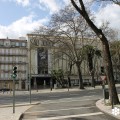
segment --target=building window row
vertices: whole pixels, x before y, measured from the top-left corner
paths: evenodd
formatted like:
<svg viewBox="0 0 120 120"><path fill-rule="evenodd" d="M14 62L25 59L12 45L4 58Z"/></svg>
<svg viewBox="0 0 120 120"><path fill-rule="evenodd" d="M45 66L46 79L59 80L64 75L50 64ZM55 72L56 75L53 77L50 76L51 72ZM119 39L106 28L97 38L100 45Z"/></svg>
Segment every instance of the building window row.
<svg viewBox="0 0 120 120"><path fill-rule="evenodd" d="M0 79L13 79L11 77L11 73L7 73L3 74L0 74ZM17 79L26 79L26 74L22 73L21 74L17 74Z"/></svg>
<svg viewBox="0 0 120 120"><path fill-rule="evenodd" d="M14 49L8 48L10 49L0 49L0 53L3 54L20 54L25 55L26 54L27 56L27 50L25 49Z"/></svg>
<svg viewBox="0 0 120 120"><path fill-rule="evenodd" d="M12 70L13 69L13 65L2 65L4 64L0 65L0 70ZM22 71L25 70L26 70L26 66L22 65L16 65L18 70Z"/></svg>
<svg viewBox="0 0 120 120"><path fill-rule="evenodd" d="M11 42L11 47L16 47L14 46L19 47L26 47L27 45L27 43L23 42Z"/></svg>
<svg viewBox="0 0 120 120"><path fill-rule="evenodd" d="M7 62L5 63L9 62L7 63L11 62L15 62L13 61L21 63L25 62L26 64L27 58L25 57L14 57L8 56L10 57L2 57L0 58L0 62Z"/></svg>
<svg viewBox="0 0 120 120"><path fill-rule="evenodd" d="M26 47L28 45L26 44L28 43L24 42L19 41L21 42L17 42L11 41L12 42L8 41L0 40L0 46L5 46L18 47Z"/></svg>

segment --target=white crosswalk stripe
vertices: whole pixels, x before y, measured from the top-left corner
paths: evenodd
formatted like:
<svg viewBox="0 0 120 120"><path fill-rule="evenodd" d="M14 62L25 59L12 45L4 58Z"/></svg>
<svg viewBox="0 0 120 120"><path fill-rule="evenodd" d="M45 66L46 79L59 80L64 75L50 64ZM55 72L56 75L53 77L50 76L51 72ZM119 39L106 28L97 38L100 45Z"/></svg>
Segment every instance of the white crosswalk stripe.
<svg viewBox="0 0 120 120"><path fill-rule="evenodd" d="M75 117L79 117L90 116L104 114L101 112L95 112L97 113L93 113L81 114L75 115L61 116L52 117L44 118L38 118L35 120L61 120L66 118L70 118L73 117L71 118Z"/></svg>

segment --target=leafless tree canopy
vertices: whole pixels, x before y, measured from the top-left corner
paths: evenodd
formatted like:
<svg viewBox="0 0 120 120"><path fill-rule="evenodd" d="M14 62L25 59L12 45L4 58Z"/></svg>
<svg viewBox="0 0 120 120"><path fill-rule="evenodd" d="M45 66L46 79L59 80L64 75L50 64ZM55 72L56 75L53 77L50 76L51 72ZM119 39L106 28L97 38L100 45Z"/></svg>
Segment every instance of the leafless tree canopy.
<svg viewBox="0 0 120 120"><path fill-rule="evenodd" d="M108 81L109 90L111 103L114 101L114 104L118 104L119 102L119 101L116 88L115 85L113 70L113 67L110 53L108 40L103 31L97 27L94 23L90 18L90 17L87 12L84 4L83 0L71 0L72 5L73 5L78 12L80 14L81 14L91 28L96 34L100 39L104 47L104 57L106 72L107 77ZM76 1L80 3L78 5L76 2Z"/></svg>
<svg viewBox="0 0 120 120"><path fill-rule="evenodd" d="M120 0L97 0L95 1L102 2L111 2L120 6Z"/></svg>

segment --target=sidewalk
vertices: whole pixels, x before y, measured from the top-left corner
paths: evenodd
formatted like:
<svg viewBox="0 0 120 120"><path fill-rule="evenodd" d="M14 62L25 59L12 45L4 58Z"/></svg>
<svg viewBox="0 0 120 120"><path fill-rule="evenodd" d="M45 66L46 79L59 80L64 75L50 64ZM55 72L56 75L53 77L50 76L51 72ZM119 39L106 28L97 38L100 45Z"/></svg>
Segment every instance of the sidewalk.
<svg viewBox="0 0 120 120"><path fill-rule="evenodd" d="M35 103L29 104L30 103L26 103L24 104L17 104L15 107L15 113L13 113L13 106L11 105L4 105L0 106L0 120L19 120L19 119L22 114L23 113L28 109L36 104L37 104L39 103ZM96 106L102 111L107 113L108 114L112 115L112 113L111 106L105 106L103 102L103 100L103 99L96 102ZM53 89L51 92L50 89L37 90L39 91L37 92L36 90L32 90L31 93L32 94L48 93L57 92L66 92L69 90L66 88L64 89ZM82 90L78 89L78 87L76 88L70 88L69 91L78 91L91 90L98 89L102 89L102 87L101 86L97 86L94 88L90 87L86 87L86 88ZM15 91L16 96L17 95L24 94L29 94L29 91ZM6 95L10 96L8 95L12 96L12 92L10 93L0 93L0 95ZM120 119L120 115L116 115L118 116L116 117ZM120 86L120 85L116 85L119 86ZM120 106L119 107L120 109Z"/></svg>
<svg viewBox="0 0 120 120"><path fill-rule="evenodd" d="M98 100L96 103L96 106L102 111L107 114L112 116L118 119L120 119L120 105L114 105L114 107L112 110L112 106L108 104L106 104L104 103L104 99L100 99L102 100ZM116 87L120 87L120 84L116 84ZM120 94L118 94L119 99L120 101ZM108 103L107 99L106 102L107 103ZM107 88L107 87L106 86L106 88Z"/></svg>
<svg viewBox="0 0 120 120"><path fill-rule="evenodd" d="M28 109L38 103L33 103L35 104L20 104L15 106L15 113L13 113L13 107L11 106L0 106L0 120L19 120L19 119L22 114L23 113Z"/></svg>
<svg viewBox="0 0 120 120"><path fill-rule="evenodd" d="M103 112L114 117L118 119L120 119L120 105L114 105L114 110L111 109L113 108L109 105L105 105L104 103L104 99L102 99L96 102L96 106ZM119 98L120 100L120 96L119 94Z"/></svg>

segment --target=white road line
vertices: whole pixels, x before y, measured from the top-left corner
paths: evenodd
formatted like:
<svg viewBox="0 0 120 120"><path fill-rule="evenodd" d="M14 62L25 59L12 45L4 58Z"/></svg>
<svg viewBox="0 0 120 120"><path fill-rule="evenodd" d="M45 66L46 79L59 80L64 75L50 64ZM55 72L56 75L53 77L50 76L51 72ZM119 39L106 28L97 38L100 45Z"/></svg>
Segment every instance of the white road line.
<svg viewBox="0 0 120 120"><path fill-rule="evenodd" d="M59 100L59 102L63 101L67 101L68 103L68 99L69 100L75 101L86 101L84 100L86 99L83 100L81 100L81 97L83 99L83 97L87 98L86 97L90 99L87 99L86 100L90 100L94 100L95 99L96 100L96 98L92 99L91 99L90 98L96 96L95 95L89 96L78 97L74 97L66 98L58 99L57 101L55 100L49 100L43 101L42 99L41 104L57 103L58 103ZM102 99L100 98L96 97L98 98L97 99ZM51 97L53 97L52 95ZM75 99L76 100L74 100L74 99ZM48 101L49 101L49 102L48 103Z"/></svg>
<svg viewBox="0 0 120 120"><path fill-rule="evenodd" d="M81 101L87 101L92 99L87 99L79 100L81 99L75 100L71 100L73 99L69 100L63 100L51 101L48 102L44 101L46 102L41 102L41 104L52 104L57 103L60 104L58 103L68 102Z"/></svg>
<svg viewBox="0 0 120 120"><path fill-rule="evenodd" d="M93 91L91 92L88 93L97 93Z"/></svg>
<svg viewBox="0 0 120 120"><path fill-rule="evenodd" d="M61 96L49 96L52 98L56 98Z"/></svg>
<svg viewBox="0 0 120 120"><path fill-rule="evenodd" d="M50 112L61 111L74 110L83 109L88 108L92 108L97 106L91 106L89 107L80 107L70 108L62 109L54 110L50 110L38 111L29 112L25 112L25 114L32 114L44 112Z"/></svg>
<svg viewBox="0 0 120 120"><path fill-rule="evenodd" d="M88 116L99 115L104 114L101 112L95 112L97 113L93 113L81 114L75 115L61 116L52 117L44 118L38 118L35 120L55 120L60 119L61 120L62 119L69 118L73 117L71 118L76 117L82 117L86 116L84 117Z"/></svg>
<svg viewBox="0 0 120 120"><path fill-rule="evenodd" d="M91 95L87 96L82 96L85 97L92 97L96 95L93 95L89 96Z"/></svg>
<svg viewBox="0 0 120 120"><path fill-rule="evenodd" d="M71 95L81 95L79 94L68 94Z"/></svg>

